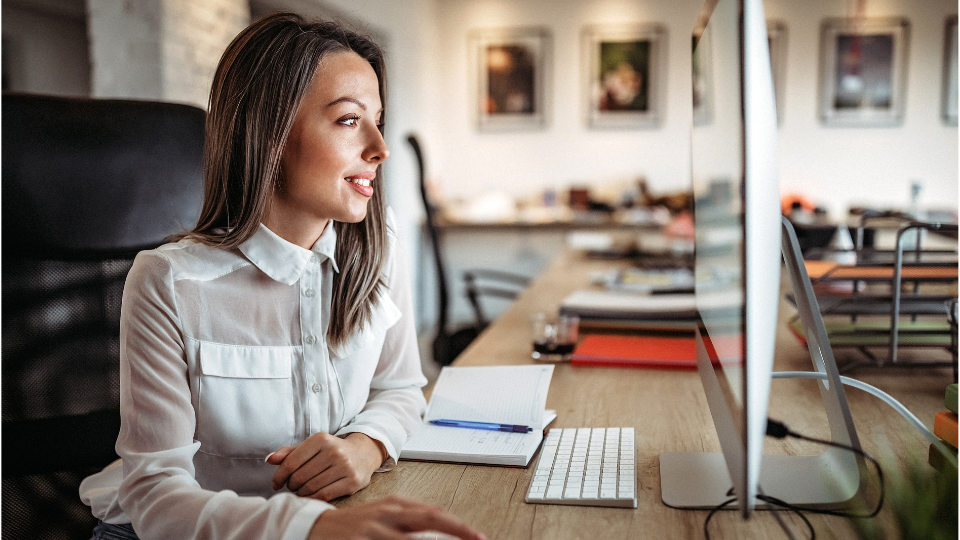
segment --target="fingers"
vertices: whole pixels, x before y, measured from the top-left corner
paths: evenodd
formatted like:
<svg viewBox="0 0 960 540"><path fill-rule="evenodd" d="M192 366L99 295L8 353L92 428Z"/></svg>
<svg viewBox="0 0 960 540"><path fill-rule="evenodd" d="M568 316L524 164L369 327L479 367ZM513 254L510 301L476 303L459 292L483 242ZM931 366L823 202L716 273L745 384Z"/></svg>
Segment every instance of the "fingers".
<svg viewBox="0 0 960 540"><path fill-rule="evenodd" d="M316 498L320 500L327 501L346 495L351 495L369 485L370 477L356 467L352 467L349 460L334 463L311 478L304 478L310 473L304 473L312 468L312 461L293 474L287 484L288 488L299 496ZM313 470L320 470L316 466Z"/></svg>
<svg viewBox="0 0 960 540"><path fill-rule="evenodd" d="M414 507L409 509L405 512L406 518L404 525L408 531L436 531L455 536L464 540L485 540L484 536L470 527L454 515L442 509L419 503Z"/></svg>
<svg viewBox="0 0 960 540"><path fill-rule="evenodd" d="M327 502L342 496L352 495L364 487L366 487L366 484L360 485L353 479L344 477L331 482L320 481L315 485L307 484L297 492L298 496L308 497Z"/></svg>
<svg viewBox="0 0 960 540"><path fill-rule="evenodd" d="M332 436L325 433L319 433L310 437L300 444L293 447L284 447L291 448L282 459L277 470L274 475L272 481L272 489L278 490L289 481L290 477L301 467L316 455L322 452L327 443L327 438ZM271 463L283 449L282 449L269 458ZM314 471L315 474L320 471Z"/></svg>
<svg viewBox="0 0 960 540"><path fill-rule="evenodd" d="M275 491L286 485L289 490L301 496L309 496L325 500L352 494L369 484L371 474L382 460L376 446L365 435L359 447L357 441L348 441L323 432L312 436L299 445L281 448L266 459L268 463L279 465L272 479L272 486ZM341 482L334 487L326 488L337 482ZM370 459L365 450L375 458Z"/></svg>
<svg viewBox="0 0 960 540"><path fill-rule="evenodd" d="M288 447L283 447L272 453L267 455L265 459L266 463L274 465L279 465L287 455L294 450L297 446L286 446Z"/></svg>
<svg viewBox="0 0 960 540"><path fill-rule="evenodd" d="M409 540L413 532L428 531L435 531L458 537L464 540L486 540L483 535L475 531L451 513L439 508L396 496L391 496L381 500L344 509L333 509L322 513L312 527L309 538L336 538L349 536L368 539L401 540Z"/></svg>

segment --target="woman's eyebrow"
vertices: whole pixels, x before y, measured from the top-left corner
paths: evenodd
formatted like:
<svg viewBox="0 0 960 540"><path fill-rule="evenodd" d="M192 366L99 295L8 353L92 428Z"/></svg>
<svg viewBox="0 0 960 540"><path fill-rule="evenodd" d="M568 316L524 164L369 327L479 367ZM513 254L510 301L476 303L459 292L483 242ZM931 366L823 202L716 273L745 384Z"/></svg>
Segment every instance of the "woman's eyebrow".
<svg viewBox="0 0 960 540"><path fill-rule="evenodd" d="M367 107L364 103L357 99L348 96L344 96L337 99L329 103L327 106L328 107L335 105L342 102L350 102L355 104L365 111Z"/></svg>

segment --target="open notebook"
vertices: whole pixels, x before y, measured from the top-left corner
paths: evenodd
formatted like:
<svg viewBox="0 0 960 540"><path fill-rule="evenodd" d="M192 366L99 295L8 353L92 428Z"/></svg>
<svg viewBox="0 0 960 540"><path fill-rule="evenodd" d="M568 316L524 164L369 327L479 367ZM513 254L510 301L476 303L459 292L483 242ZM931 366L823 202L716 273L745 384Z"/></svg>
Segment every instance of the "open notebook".
<svg viewBox="0 0 960 540"><path fill-rule="evenodd" d="M546 398L553 372L553 365L521 366L444 367L437 381L422 425L402 447L400 459L455 462L515 466L526 466L541 443L545 426L556 418L556 411L545 411ZM523 425L533 428L529 433L513 433L431 425L429 421L442 419L464 421Z"/></svg>

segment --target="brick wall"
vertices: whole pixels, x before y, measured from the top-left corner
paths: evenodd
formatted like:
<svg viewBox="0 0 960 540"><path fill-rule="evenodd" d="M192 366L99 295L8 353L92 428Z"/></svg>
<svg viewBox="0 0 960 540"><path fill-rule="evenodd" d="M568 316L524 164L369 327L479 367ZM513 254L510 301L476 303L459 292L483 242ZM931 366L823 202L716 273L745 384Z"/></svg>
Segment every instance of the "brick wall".
<svg viewBox="0 0 960 540"><path fill-rule="evenodd" d="M162 72L164 99L190 103L206 108L211 84L219 60L228 43L250 22L249 2L245 0L164 0L165 10L162 31L162 53L163 59Z"/></svg>
<svg viewBox="0 0 960 540"><path fill-rule="evenodd" d="M189 103L205 108L213 75L221 54L232 38L250 22L248 0L87 0L88 28L92 69L91 84L93 96L158 100Z"/></svg>

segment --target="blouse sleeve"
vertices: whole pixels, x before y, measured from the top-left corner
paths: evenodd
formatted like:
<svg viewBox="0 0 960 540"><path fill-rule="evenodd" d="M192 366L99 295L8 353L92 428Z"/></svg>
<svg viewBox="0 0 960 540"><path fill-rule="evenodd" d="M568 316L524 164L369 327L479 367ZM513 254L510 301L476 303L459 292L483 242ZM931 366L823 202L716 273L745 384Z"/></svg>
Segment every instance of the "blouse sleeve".
<svg viewBox="0 0 960 540"><path fill-rule="evenodd" d="M332 506L319 501L297 497L290 493L280 493L270 498L239 496L231 491L211 491L202 489L196 481L193 459L201 443L194 441L195 415L191 401L181 324L175 299L173 273L170 263L161 252L153 251L139 254L126 280L121 311L120 347L121 428L116 448L122 459L123 479L120 485L119 502L141 539L189 538L252 540L275 538L303 540L318 515Z"/></svg>
<svg viewBox="0 0 960 540"><path fill-rule="evenodd" d="M390 243L385 274L387 294L401 312L401 318L387 331L374 375L370 385L370 394L362 410L352 421L337 432L338 437L353 432L363 433L383 444L389 456L377 472L390 471L396 464L400 450L411 432L420 426L426 406L422 388L428 382L423 375L415 327L410 276L397 248L395 220L392 211L388 208L387 221L390 231Z"/></svg>

